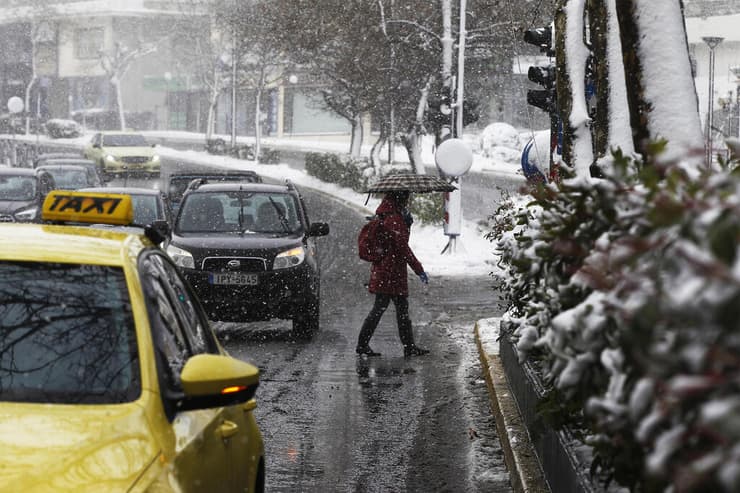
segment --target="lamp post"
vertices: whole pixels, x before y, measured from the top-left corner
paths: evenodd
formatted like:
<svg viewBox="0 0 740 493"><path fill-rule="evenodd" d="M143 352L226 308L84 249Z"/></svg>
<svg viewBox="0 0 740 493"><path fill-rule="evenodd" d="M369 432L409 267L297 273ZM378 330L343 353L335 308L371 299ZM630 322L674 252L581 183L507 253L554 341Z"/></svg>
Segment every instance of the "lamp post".
<svg viewBox="0 0 740 493"><path fill-rule="evenodd" d="M714 78L715 66L715 56L714 49L725 39L721 37L703 37L702 40L709 46L709 85L707 119L705 131L706 135L705 136L706 142L705 146L707 167L711 169L712 159L712 144L713 108Z"/></svg>

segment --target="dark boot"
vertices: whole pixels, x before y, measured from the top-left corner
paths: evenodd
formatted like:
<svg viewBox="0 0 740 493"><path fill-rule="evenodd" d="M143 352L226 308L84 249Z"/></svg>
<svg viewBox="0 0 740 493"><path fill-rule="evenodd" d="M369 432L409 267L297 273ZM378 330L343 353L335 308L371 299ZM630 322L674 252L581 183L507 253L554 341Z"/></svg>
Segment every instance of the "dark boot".
<svg viewBox="0 0 740 493"><path fill-rule="evenodd" d="M422 348L415 346L411 319L407 316L403 317L399 317L398 321L399 327L399 336L404 348L404 357L417 356L428 354L430 351Z"/></svg>

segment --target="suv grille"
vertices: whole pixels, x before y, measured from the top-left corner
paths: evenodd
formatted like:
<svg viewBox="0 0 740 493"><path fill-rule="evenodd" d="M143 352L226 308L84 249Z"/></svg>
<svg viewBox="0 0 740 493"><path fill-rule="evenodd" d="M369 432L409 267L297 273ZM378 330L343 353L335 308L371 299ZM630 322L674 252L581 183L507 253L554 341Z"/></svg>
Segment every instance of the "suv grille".
<svg viewBox="0 0 740 493"><path fill-rule="evenodd" d="M6 214L0 214L0 223L2 223L15 222L14 218L12 215Z"/></svg>
<svg viewBox="0 0 740 493"><path fill-rule="evenodd" d="M235 272L262 272L266 271L266 262L264 258L254 257L209 257L203 260L203 271L216 272L228 271Z"/></svg>

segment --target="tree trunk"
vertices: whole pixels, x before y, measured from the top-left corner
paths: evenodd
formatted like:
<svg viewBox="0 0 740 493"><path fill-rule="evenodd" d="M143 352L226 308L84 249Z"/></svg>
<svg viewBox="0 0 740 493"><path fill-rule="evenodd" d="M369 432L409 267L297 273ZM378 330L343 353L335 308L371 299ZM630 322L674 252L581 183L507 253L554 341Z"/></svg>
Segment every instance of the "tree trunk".
<svg viewBox="0 0 740 493"><path fill-rule="evenodd" d="M385 126L381 124L381 129L378 138L372 147L370 154L371 161L376 177L381 177L381 170L382 166L380 158L380 152L387 139L386 140L386 135Z"/></svg>
<svg viewBox="0 0 740 493"><path fill-rule="evenodd" d="M616 5L616 11L619 22L631 123L634 149L644 157L649 154L651 141L665 138L668 142L666 159L683 161L690 170L700 166L703 159L699 152L703 147L703 140L696 100L696 92L690 64L684 21L680 3L673 0L619 0ZM660 18L663 28L657 32L651 27L654 18ZM667 73L671 76L670 85L665 82Z"/></svg>
<svg viewBox="0 0 740 493"><path fill-rule="evenodd" d="M217 69L214 69L214 74L213 85L211 88L208 113L205 136L207 141L212 139L213 134L215 130L215 123L216 111L220 94L219 88L221 88L220 79L217 73Z"/></svg>
<svg viewBox="0 0 740 493"><path fill-rule="evenodd" d="M255 135L254 158L255 162L259 163L260 156L261 150L261 124L262 116L260 104L261 100L262 88L263 83L261 80L258 84L258 87L255 92Z"/></svg>
<svg viewBox="0 0 740 493"><path fill-rule="evenodd" d="M585 0L560 0L555 19L556 33L556 52L558 84L558 107L563 126L563 159L575 172L577 176L590 176L590 168L593 162L593 150L589 116L586 101L585 79L587 62L590 53L584 41L585 31L584 20Z"/></svg>
<svg viewBox="0 0 740 493"><path fill-rule="evenodd" d="M120 84L120 80L118 77L114 76L111 80L115 90L117 107L119 119L120 130L126 130L126 122L123 104L122 94Z"/></svg>
<svg viewBox="0 0 740 493"><path fill-rule="evenodd" d="M352 117L351 123L351 135L350 156L354 158L359 157L361 153L361 148L363 139L362 114L357 114Z"/></svg>
<svg viewBox="0 0 740 493"><path fill-rule="evenodd" d="M605 156L608 151L609 132L610 94L610 86L609 69L610 61L608 56L609 40L609 23L607 5L608 0L588 0L588 15L594 59L594 81L596 89L596 111L594 119L593 132L595 161Z"/></svg>
<svg viewBox="0 0 740 493"><path fill-rule="evenodd" d="M34 68L31 79L25 90L24 109L26 114L25 121L25 134L28 135L30 134L31 115L30 101L32 88L35 84L37 80Z"/></svg>

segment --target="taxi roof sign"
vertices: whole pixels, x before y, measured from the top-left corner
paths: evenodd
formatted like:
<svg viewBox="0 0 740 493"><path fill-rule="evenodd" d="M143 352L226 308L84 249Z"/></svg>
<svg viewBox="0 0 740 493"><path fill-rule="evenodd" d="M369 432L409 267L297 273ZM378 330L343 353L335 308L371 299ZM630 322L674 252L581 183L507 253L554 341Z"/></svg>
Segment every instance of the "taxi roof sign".
<svg viewBox="0 0 740 493"><path fill-rule="evenodd" d="M133 221L133 205L130 195L122 194L86 192L76 192L65 190L52 190L45 198L42 210L42 219L46 221L54 221L122 225L130 225Z"/></svg>

